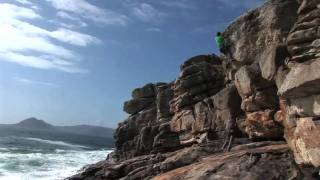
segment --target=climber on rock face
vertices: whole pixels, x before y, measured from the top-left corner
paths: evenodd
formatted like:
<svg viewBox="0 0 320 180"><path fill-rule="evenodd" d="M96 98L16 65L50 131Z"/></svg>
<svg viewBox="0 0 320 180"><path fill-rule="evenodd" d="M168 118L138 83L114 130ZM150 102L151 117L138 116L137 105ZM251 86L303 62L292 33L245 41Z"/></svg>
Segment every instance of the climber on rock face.
<svg viewBox="0 0 320 180"><path fill-rule="evenodd" d="M230 62L235 59L232 57L232 53L230 49L230 46L225 42L225 38L223 36L221 32L217 32L215 39L217 45L221 53L222 53L227 57L229 62Z"/></svg>
<svg viewBox="0 0 320 180"><path fill-rule="evenodd" d="M222 32L217 32L217 34L215 38L215 40L219 49L221 53L226 54L226 47L224 38L221 33Z"/></svg>

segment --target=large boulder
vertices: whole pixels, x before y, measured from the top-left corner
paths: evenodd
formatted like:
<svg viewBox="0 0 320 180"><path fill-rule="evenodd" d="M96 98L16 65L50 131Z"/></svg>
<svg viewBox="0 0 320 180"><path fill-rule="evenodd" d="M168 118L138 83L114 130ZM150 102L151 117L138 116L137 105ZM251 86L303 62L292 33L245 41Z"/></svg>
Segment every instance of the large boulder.
<svg viewBox="0 0 320 180"><path fill-rule="evenodd" d="M309 96L313 94L317 94L320 93L320 70L319 72L320 64L320 59L316 59L305 63L300 63L298 64L293 68L291 70L283 82L283 83L278 91L278 93L281 97L286 98L296 98Z"/></svg>
<svg viewBox="0 0 320 180"><path fill-rule="evenodd" d="M289 55L287 48L284 44L278 44L280 45L275 45L271 46L266 49L266 52L263 57L261 57L259 61L259 65L261 70L261 74L263 78L269 80L269 81L274 80L274 78L276 74L279 67L283 65L285 60Z"/></svg>
<svg viewBox="0 0 320 180"><path fill-rule="evenodd" d="M257 139L281 139L283 136L283 129L274 119L274 111L270 110L266 110L264 111L260 111L247 114L244 124L245 128L245 132L247 133L250 138Z"/></svg>
<svg viewBox="0 0 320 180"><path fill-rule="evenodd" d="M314 95L306 97L301 98L291 99L290 102L291 108L295 110L296 114L297 115L301 117L320 117L320 95L318 94L319 95Z"/></svg>
<svg viewBox="0 0 320 180"><path fill-rule="evenodd" d="M285 136L287 140L289 145L293 151L295 156L296 161L298 164L311 165L315 166L316 167L320 167L320 140L319 142L320 136L320 124L318 121L314 121L313 118L301 118L297 120L297 125L295 128L287 129L286 134L286 136Z"/></svg>
<svg viewBox="0 0 320 180"><path fill-rule="evenodd" d="M156 95L155 89L155 85L151 83L147 84L141 88L137 88L133 90L132 95L132 96L134 99L145 98L155 97Z"/></svg>
<svg viewBox="0 0 320 180"><path fill-rule="evenodd" d="M319 4L318 0L304 0L299 3L301 3L300 7L298 11L299 16L297 21L293 27L287 39L287 43L288 49L292 57L290 61L299 62L303 62L311 60L318 58L320 53L319 49L320 31L320 11Z"/></svg>
<svg viewBox="0 0 320 180"><path fill-rule="evenodd" d="M138 99L133 99L125 102L123 108L124 111L130 114L135 114L151 106L155 103L155 98L142 98Z"/></svg>
<svg viewBox="0 0 320 180"><path fill-rule="evenodd" d="M226 39L228 45L233 58L246 64L250 64L255 61L263 57L267 56L268 52L264 51L269 47L274 46L285 43L285 40L290 30L296 21L297 17L298 3L294 0L289 1L287 0L271 0L266 3L261 7L257 9L251 11L244 15L240 17L229 26L223 34Z"/></svg>

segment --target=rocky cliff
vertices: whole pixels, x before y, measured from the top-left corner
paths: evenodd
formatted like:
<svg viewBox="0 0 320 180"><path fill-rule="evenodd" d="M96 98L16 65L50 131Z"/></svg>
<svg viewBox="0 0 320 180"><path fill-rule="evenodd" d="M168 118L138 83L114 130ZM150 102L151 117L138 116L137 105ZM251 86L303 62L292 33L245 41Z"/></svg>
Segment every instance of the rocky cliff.
<svg viewBox="0 0 320 180"><path fill-rule="evenodd" d="M133 91L131 100L124 103L124 111L131 115L124 122L120 123L115 133L116 149L106 160L90 166L85 171L69 179L107 179L138 179L172 180L185 179L284 179L319 179L320 155L320 13L320 0L270 0L261 7L251 11L235 20L223 33L229 46L229 54L225 56L210 56L202 55L191 58L181 65L181 73L174 82L148 84Z"/></svg>

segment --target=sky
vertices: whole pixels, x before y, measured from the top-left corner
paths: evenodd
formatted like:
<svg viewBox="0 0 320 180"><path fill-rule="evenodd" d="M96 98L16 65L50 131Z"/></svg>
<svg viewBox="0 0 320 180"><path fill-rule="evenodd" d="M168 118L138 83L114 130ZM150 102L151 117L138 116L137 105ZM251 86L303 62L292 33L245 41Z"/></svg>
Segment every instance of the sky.
<svg viewBox="0 0 320 180"><path fill-rule="evenodd" d="M217 53L217 48L214 42L214 36L217 31L223 31L235 18L249 10L263 4L264 0L0 0L0 123L16 123L24 119L31 117L42 119L54 125L68 125L85 124L111 127L115 128L119 122L123 121L128 115L122 111L124 101L129 100L133 89L150 82L171 82L179 75L179 65L189 58L195 55Z"/></svg>

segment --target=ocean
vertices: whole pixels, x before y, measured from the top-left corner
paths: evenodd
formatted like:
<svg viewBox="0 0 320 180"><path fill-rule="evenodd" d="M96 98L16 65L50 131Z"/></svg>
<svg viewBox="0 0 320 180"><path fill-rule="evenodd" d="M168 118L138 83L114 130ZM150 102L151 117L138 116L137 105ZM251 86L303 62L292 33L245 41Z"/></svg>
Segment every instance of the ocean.
<svg viewBox="0 0 320 180"><path fill-rule="evenodd" d="M10 136L8 137L0 137L0 180L60 180L75 174L85 166L89 164L93 164L106 158L108 154L113 151L110 149L99 149L85 145L81 145L73 144L61 141L56 141L37 138L30 138Z"/></svg>

